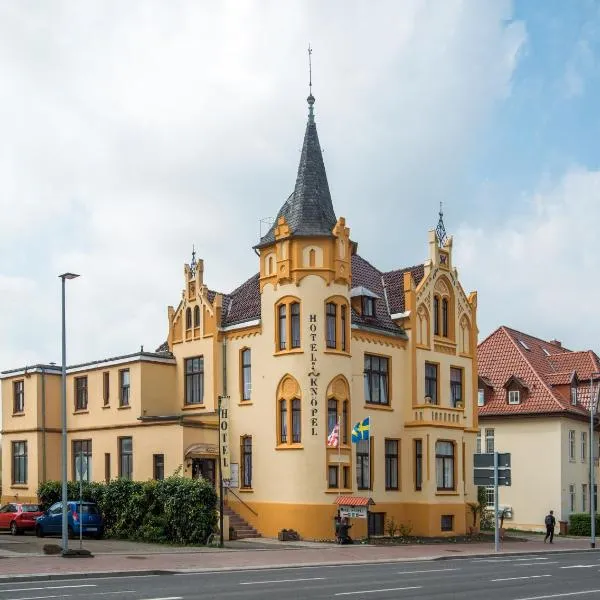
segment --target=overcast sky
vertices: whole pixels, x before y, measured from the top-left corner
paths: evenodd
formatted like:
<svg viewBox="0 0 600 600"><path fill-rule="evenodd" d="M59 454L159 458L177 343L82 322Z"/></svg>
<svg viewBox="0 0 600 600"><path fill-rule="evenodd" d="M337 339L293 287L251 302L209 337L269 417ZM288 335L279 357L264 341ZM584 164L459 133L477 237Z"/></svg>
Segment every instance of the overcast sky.
<svg viewBox="0 0 600 600"><path fill-rule="evenodd" d="M214 289L229 292L259 269L252 245L258 241L261 217L274 216L293 188L307 113L307 45L312 43L315 112L336 214L345 216L362 255L384 271L421 262L428 257L427 230L436 226L439 201L444 201L446 229L455 236L455 263L466 291L478 290L480 339L503 323L576 349L599 348L600 267L597 248L600 215L599 114L600 3L593 1L534 0L248 1L0 0L0 370L60 359L60 272L73 271L83 276L68 283L68 363L88 361L156 347L167 337L167 305L178 303L183 285L183 262L189 262L193 243L205 263L205 282Z"/></svg>

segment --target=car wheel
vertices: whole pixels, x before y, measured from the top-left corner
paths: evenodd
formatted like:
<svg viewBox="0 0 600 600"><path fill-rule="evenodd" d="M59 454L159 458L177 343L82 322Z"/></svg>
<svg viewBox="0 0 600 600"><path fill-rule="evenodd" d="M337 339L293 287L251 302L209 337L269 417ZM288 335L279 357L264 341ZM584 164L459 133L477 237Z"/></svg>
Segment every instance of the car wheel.
<svg viewBox="0 0 600 600"><path fill-rule="evenodd" d="M20 534L20 531L15 521L13 521L10 525L10 531L13 536L16 536Z"/></svg>
<svg viewBox="0 0 600 600"><path fill-rule="evenodd" d="M44 537L44 533L42 527L39 525L37 525L35 531L36 535L38 538L42 538Z"/></svg>

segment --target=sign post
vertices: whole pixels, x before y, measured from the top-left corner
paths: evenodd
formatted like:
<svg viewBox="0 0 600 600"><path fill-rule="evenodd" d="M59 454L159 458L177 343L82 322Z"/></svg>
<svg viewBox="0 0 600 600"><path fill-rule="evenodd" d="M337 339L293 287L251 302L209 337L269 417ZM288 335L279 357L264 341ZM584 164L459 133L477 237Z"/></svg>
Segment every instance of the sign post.
<svg viewBox="0 0 600 600"><path fill-rule="evenodd" d="M499 507L498 488L498 452L494 452L494 499L495 531L494 539L495 553L499 552L499 533L498 511Z"/></svg>

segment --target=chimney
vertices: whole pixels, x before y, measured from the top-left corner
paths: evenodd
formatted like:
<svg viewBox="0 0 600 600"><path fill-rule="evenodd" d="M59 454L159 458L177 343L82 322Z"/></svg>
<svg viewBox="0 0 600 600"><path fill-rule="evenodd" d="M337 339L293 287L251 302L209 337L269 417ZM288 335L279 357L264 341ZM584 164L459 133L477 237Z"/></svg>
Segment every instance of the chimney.
<svg viewBox="0 0 600 600"><path fill-rule="evenodd" d="M561 341L554 339L553 339L548 342L558 347L562 347L562 345Z"/></svg>

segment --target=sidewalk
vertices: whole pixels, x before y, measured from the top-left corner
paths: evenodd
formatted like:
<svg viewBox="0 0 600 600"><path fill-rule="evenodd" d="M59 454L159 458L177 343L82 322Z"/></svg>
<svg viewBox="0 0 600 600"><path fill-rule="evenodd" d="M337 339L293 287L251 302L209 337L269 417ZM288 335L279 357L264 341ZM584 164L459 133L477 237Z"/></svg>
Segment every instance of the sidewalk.
<svg viewBox="0 0 600 600"><path fill-rule="evenodd" d="M89 576L93 574L121 575L147 573L255 569L278 567L289 567L422 560L495 555L493 543L450 543L386 546L353 545L345 546L303 543L298 546L263 540L267 546L272 543L274 547L253 547L249 543L247 548L201 548L183 552L170 552L147 554L97 554L92 558L78 558L68 559L57 556L28 555L17 558L12 556L0 557L0 579L14 578L19 576L42 577ZM501 555L546 553L589 549L589 538L555 538L554 544L544 544L542 537L536 536L523 541L506 541L501 548Z"/></svg>

